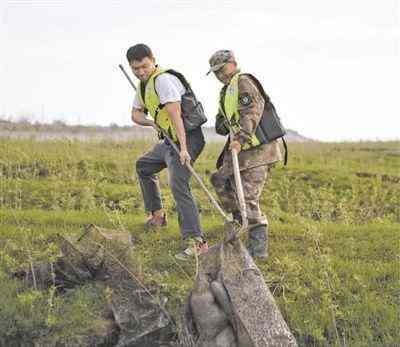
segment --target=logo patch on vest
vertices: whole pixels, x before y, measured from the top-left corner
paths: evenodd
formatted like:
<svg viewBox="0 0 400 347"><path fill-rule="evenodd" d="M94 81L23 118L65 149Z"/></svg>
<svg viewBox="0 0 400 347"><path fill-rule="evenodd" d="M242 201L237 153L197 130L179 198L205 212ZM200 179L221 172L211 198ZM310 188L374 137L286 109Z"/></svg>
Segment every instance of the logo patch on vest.
<svg viewBox="0 0 400 347"><path fill-rule="evenodd" d="M250 95L247 93L243 93L245 94L240 95L239 100L240 104L244 106L248 106L252 103L252 99Z"/></svg>

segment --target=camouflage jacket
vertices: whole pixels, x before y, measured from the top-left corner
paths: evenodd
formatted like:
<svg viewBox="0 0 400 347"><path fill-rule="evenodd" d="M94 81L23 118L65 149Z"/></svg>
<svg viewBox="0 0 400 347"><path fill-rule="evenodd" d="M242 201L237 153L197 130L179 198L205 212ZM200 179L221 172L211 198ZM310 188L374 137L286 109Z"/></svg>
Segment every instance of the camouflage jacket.
<svg viewBox="0 0 400 347"><path fill-rule="evenodd" d="M264 110L264 100L262 95L250 77L245 75L240 75L239 80L239 95L240 131L234 135L234 140L238 141L242 144L248 141L255 132ZM238 155L240 170L243 170L259 166L272 164L283 159L277 140L270 143L261 145L247 150L242 150ZM232 160L229 149L229 138L224 148L217 161L217 169L221 169L227 176L233 174L232 164ZM216 120L216 129L217 133L224 135L228 134L227 128L223 125L224 119L222 115L217 115Z"/></svg>

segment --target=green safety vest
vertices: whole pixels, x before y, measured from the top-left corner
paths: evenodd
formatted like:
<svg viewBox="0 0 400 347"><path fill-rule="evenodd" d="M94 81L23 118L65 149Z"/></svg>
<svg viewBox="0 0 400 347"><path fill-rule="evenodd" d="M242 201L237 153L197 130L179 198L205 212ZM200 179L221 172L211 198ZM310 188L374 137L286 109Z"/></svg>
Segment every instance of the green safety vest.
<svg viewBox="0 0 400 347"><path fill-rule="evenodd" d="M240 131L240 127L239 98L239 77L242 73L236 73L231 80L224 93L222 93L220 103L220 113L224 116L233 132L236 133ZM242 149L246 150L252 148L261 144L260 140L259 140L254 133L248 143L242 144Z"/></svg>
<svg viewBox="0 0 400 347"><path fill-rule="evenodd" d="M178 142L177 133L167 112L164 107L160 104L160 100L155 88L155 78L159 75L167 71L166 69L162 69L157 67L155 71L146 82L140 82L139 87L139 99L143 104L150 114L156 124L162 129L163 129L174 142ZM142 95L142 91L144 88L144 101Z"/></svg>

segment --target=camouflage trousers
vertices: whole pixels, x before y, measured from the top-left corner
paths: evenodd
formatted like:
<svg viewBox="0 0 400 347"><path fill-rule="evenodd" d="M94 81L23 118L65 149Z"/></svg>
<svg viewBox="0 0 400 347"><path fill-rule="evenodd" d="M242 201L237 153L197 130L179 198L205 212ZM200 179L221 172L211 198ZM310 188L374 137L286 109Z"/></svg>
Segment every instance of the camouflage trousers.
<svg viewBox="0 0 400 347"><path fill-rule="evenodd" d="M262 212L259 205L260 197L267 177L269 166L267 165L245 169L241 172L241 176L246 206L246 210L249 224L268 224L266 216ZM220 169L211 175L211 182L225 211L230 212L234 215L239 213L240 209L235 187L234 176L225 176L221 167Z"/></svg>

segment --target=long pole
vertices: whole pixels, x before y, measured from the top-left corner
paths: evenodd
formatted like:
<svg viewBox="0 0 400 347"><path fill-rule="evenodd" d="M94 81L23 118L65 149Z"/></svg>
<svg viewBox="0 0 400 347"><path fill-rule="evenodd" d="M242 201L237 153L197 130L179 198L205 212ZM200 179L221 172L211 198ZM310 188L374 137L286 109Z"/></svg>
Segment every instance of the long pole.
<svg viewBox="0 0 400 347"><path fill-rule="evenodd" d="M208 197L210 201L225 220L227 222L231 222L231 221L222 209L218 203L207 188L204 183L200 176L195 171L190 163L186 163L186 165L188 169L198 182ZM180 151L176 144L173 142L165 131L157 126L157 130L161 132L173 148L178 155L180 154ZM124 68L120 63L119 67L126 77L131 85L134 89L136 91L137 89L130 77L127 73Z"/></svg>
<svg viewBox="0 0 400 347"><path fill-rule="evenodd" d="M242 219L242 224L236 236L237 236L247 229L248 225L247 212L245 200L244 195L243 187L241 179L240 170L238 159L238 154L236 150L232 149L231 151L232 155L233 169L237 196ZM231 142L233 138L233 134L231 130L231 140Z"/></svg>

